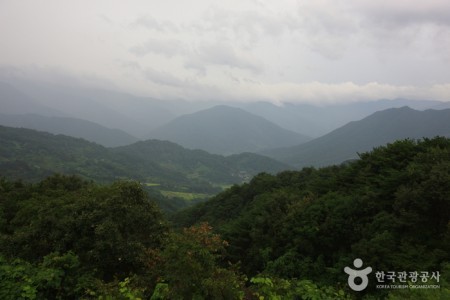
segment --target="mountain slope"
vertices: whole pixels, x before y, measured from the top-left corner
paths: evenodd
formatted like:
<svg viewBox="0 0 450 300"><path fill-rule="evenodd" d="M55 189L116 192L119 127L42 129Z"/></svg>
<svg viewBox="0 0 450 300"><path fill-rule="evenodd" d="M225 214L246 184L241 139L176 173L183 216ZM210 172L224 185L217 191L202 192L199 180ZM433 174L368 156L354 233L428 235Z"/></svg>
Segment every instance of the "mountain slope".
<svg viewBox="0 0 450 300"><path fill-rule="evenodd" d="M97 143L106 147L112 147L126 145L136 142L137 138L119 129L110 129L90 121L72 118L58 117L49 117L31 114L23 115L10 115L0 114L0 125L27 128L57 134L62 134L74 137L86 139L86 140Z"/></svg>
<svg viewBox="0 0 450 300"><path fill-rule="evenodd" d="M38 180L55 172L75 174L100 182L108 182L119 179L132 179L151 184L161 189L169 189L174 191L214 193L220 190L221 186L240 183L262 171L276 173L289 167L269 158L254 154L250 155L249 161L255 160L260 166L259 171L252 167L255 163L239 164L239 157L233 158L228 158L198 150L189 150L170 142L153 140L137 143L127 146L115 148L108 148L80 139L26 129L20 129L0 126L0 175L16 179Z"/></svg>
<svg viewBox="0 0 450 300"><path fill-rule="evenodd" d="M438 135L445 136L450 136L450 109L442 110L435 110L417 111L407 107L389 109L377 112L359 121L351 122L342 127L335 130L328 134L304 144L292 147L271 150L262 153L266 155L297 167L310 166L323 166L340 163L346 160L358 158L357 153L367 151L377 146L383 145L398 139L411 138L433 137Z"/></svg>
<svg viewBox="0 0 450 300"><path fill-rule="evenodd" d="M34 130L21 128L13 128L0 126L0 176L4 176L10 178L28 180L38 180L55 172L78 174L86 178L93 179L104 182L130 176L122 169L120 164L114 161L107 148L84 140L62 135L55 135L44 132L39 132Z"/></svg>
<svg viewBox="0 0 450 300"><path fill-rule="evenodd" d="M170 170L180 172L192 179L198 179L215 185L220 184L231 184L244 181L261 172L276 173L289 168L289 166L264 156L251 153L236 155L225 157L221 155L211 154L203 150L190 150L172 142L156 140L146 140L148 141L139 142L126 146L114 148L112 151L121 155L141 161L153 161Z"/></svg>
<svg viewBox="0 0 450 300"><path fill-rule="evenodd" d="M227 106L215 106L215 107L179 117L167 124L151 132L150 137L174 142L191 149L201 149L212 153L223 154L230 154L259 151L270 148L294 145L307 141L309 138L294 132L286 130L274 124L259 116L254 115L241 109Z"/></svg>

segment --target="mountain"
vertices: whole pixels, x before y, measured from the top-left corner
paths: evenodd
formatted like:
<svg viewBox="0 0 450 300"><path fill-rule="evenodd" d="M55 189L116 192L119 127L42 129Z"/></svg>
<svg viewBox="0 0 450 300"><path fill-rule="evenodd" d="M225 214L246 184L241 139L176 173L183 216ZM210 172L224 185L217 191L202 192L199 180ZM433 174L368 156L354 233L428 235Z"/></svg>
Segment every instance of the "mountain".
<svg viewBox="0 0 450 300"><path fill-rule="evenodd" d="M44 115L62 115L62 113L56 110L44 105L37 102L25 93L24 93L13 86L7 83L0 81L0 109L1 113L6 114L17 114L36 113Z"/></svg>
<svg viewBox="0 0 450 300"><path fill-rule="evenodd" d="M255 154L245 154L228 157L210 154L204 151L186 149L176 144L167 141L151 140L135 143L127 146L112 148L107 148L82 139L21 128L13 128L0 126L0 175L9 178L37 181L55 172L80 175L85 178L100 182L109 182L120 179L130 180L137 180L145 184L148 188L166 195L174 195L178 197L204 197L216 193L226 186L247 181L253 176L261 172L276 173L289 168L287 165L277 162L270 158Z"/></svg>
<svg viewBox="0 0 450 300"><path fill-rule="evenodd" d="M112 147L126 145L136 142L137 138L119 129L110 129L90 121L72 118L62 117L50 117L32 114L20 115L12 115L0 114L0 125L27 128L57 134L62 134L87 140L93 142L95 142L106 147Z"/></svg>
<svg viewBox="0 0 450 300"><path fill-rule="evenodd" d="M275 124L270 122L263 118L252 114L238 108L221 105L215 107L179 117L165 125L151 132L150 137L174 142L191 149L201 149L212 153L223 154L232 154L246 152L255 152L270 148L294 145L308 141L308 137L282 128Z"/></svg>
<svg viewBox="0 0 450 300"><path fill-rule="evenodd" d="M303 103L286 103L280 106L265 102L258 102L240 105L240 107L249 112L261 116L274 123L284 128L314 137L318 137L328 133L352 121L364 118L374 113L374 112L391 108L397 108L407 106L417 110L432 109L436 109L446 103L434 101L400 99L392 100L379 100L375 101L325 105L321 106ZM441 107L440 109L449 107Z"/></svg>
<svg viewBox="0 0 450 300"><path fill-rule="evenodd" d="M297 146L276 149L263 152L266 155L297 167L312 166L320 167L340 163L347 160L354 159L358 157L357 153L367 151L375 147L389 143L399 139L411 138L416 139L424 137L445 136L450 136L450 109L417 111L407 107L389 109L377 112L361 120L351 122L321 137Z"/></svg>

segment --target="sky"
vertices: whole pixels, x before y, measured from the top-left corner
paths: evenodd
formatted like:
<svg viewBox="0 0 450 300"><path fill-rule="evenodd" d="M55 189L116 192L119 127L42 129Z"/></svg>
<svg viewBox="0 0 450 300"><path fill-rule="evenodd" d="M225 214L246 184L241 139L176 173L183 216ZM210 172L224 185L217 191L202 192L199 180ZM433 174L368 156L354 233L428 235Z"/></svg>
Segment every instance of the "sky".
<svg viewBox="0 0 450 300"><path fill-rule="evenodd" d="M162 99L185 99L191 101L208 101L212 100L329 103L335 103L399 98L450 101L450 0L279 0L275 1L253 0L163 0L95 0L0 0L0 66L2 70L15 70L17 75L57 81L63 79L98 87L116 89L136 95Z"/></svg>

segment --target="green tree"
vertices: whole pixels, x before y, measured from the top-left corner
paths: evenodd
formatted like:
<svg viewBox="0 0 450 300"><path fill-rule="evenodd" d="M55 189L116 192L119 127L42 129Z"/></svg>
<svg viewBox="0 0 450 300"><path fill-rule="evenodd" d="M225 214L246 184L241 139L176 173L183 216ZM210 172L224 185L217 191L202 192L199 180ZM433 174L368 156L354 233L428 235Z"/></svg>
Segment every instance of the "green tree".
<svg viewBox="0 0 450 300"><path fill-rule="evenodd" d="M163 273L164 281L168 282L170 299L239 299L243 297L242 291L243 279L232 267L225 268L220 266L219 262L224 253L227 243L220 238L217 234L212 234L212 229L206 222L202 224L185 229L180 233L172 233L162 253Z"/></svg>
<svg viewBox="0 0 450 300"><path fill-rule="evenodd" d="M92 274L82 269L77 256L72 253L67 253L63 255L57 253L53 253L45 257L36 266L20 259L16 259L9 261L0 256L0 299L12 299L77 299L88 296L88 291L93 289L95 281Z"/></svg>
<svg viewBox="0 0 450 300"><path fill-rule="evenodd" d="M47 179L40 183L28 187L29 192L17 195L15 211L7 214L8 229L3 232L0 251L10 257L18 257L35 263L45 256L56 251L62 253L73 251L87 269L95 271L98 277L110 280L117 276L124 278L131 273L145 273L144 255L146 249L160 247L166 235L167 226L160 211L154 203L147 198L146 194L137 182L118 182L108 186L99 186L85 182L77 178L58 175Z"/></svg>

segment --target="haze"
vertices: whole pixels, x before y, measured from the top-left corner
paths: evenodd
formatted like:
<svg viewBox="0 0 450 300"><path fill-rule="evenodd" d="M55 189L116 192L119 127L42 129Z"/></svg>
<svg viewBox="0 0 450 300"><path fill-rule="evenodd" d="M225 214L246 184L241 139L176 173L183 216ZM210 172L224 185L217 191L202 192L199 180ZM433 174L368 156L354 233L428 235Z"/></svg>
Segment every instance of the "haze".
<svg viewBox="0 0 450 300"><path fill-rule="evenodd" d="M164 99L237 101L306 102L319 104L402 98L446 101L450 101L450 2L444 0L418 1L369 1L363 0L341 1L331 0L309 1L206 1L202 0L188 1L173 0L159 1L66 1L46 0L40 1L0 1L0 62L2 77L22 77L54 81L68 81L79 84L123 91L136 95Z"/></svg>

